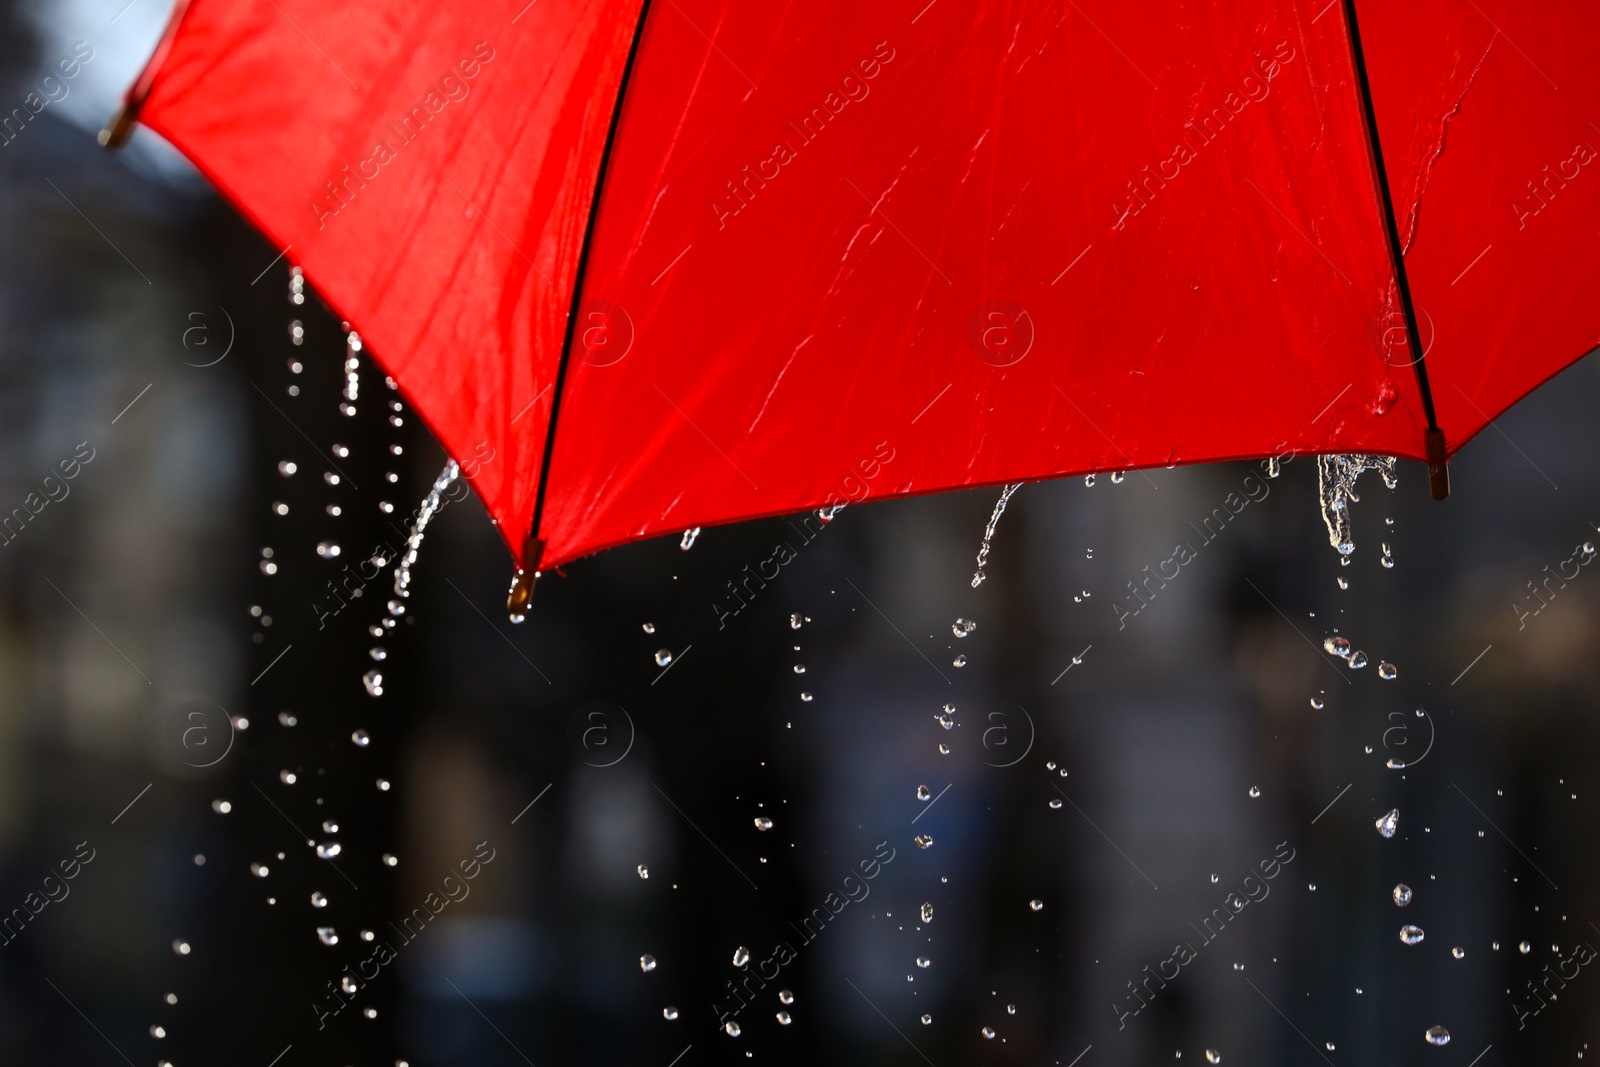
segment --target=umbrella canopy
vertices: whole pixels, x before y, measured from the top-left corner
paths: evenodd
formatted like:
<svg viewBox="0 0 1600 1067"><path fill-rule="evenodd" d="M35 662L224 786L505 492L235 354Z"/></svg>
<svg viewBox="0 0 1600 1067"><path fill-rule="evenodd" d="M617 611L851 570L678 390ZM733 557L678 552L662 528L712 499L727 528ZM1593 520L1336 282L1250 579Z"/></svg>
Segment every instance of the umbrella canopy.
<svg viewBox="0 0 1600 1067"><path fill-rule="evenodd" d="M1600 8L1569 2L1515 7L1503 0L1180 0L1140 6L1091 0L808 0L510 0L470 4L190 0L130 95L129 111L180 148L353 325L452 454L472 463L474 485L522 565L549 568L610 545L709 524L904 494L1090 472L1298 452L1382 453L1441 462L1510 405L1597 344L1595 222L1600 196L1600 67L1591 59Z"/></svg>

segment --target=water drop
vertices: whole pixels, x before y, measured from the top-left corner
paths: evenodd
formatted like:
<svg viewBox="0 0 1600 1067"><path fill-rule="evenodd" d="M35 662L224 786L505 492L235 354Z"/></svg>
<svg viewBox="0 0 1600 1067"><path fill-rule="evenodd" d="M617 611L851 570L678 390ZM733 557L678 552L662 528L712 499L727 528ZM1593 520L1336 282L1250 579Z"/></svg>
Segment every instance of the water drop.
<svg viewBox="0 0 1600 1067"><path fill-rule="evenodd" d="M1364 651L1357 650L1350 655L1348 662L1348 666L1352 669L1363 669L1368 663L1368 658Z"/></svg>
<svg viewBox="0 0 1600 1067"><path fill-rule="evenodd" d="M802 664L795 664L792 671L796 674L802 674L806 672L806 667Z"/></svg>
<svg viewBox="0 0 1600 1067"><path fill-rule="evenodd" d="M278 471L282 477L288 478L297 473L298 468L296 463L291 460L282 460L277 466Z"/></svg>
<svg viewBox="0 0 1600 1067"><path fill-rule="evenodd" d="M297 781L297 776L294 772L287 770L281 770L279 774L280 780L283 784L292 785Z"/></svg>
<svg viewBox="0 0 1600 1067"><path fill-rule="evenodd" d="M992 1027L984 1026L980 1032L983 1037L988 1040L992 1040L996 1036L996 1032Z"/></svg>
<svg viewBox="0 0 1600 1067"><path fill-rule="evenodd" d="M337 543L329 541L321 541L316 546L316 552L319 557L325 559L333 559L340 555L341 549Z"/></svg>
<svg viewBox="0 0 1600 1067"><path fill-rule="evenodd" d="M1399 935L1400 939L1404 944L1413 945L1420 943L1425 937L1424 931L1419 927L1411 924L1407 924L1401 928Z"/></svg>
<svg viewBox="0 0 1600 1067"><path fill-rule="evenodd" d="M779 1010L776 1014L776 1019L779 1024L783 1026L787 1026L791 1024L792 1018L789 1012L784 1010Z"/></svg>
<svg viewBox="0 0 1600 1067"><path fill-rule="evenodd" d="M1351 649L1350 641L1342 636L1332 636L1324 639L1323 646L1326 652L1343 657L1349 657Z"/></svg>
<svg viewBox="0 0 1600 1067"><path fill-rule="evenodd" d="M639 959L639 965L642 972L647 973L651 972L657 968L657 962L654 956L649 954L643 954Z"/></svg>
<svg viewBox="0 0 1600 1067"><path fill-rule="evenodd" d="M1452 948L1451 953L1453 957L1458 960L1464 958L1465 954L1464 948L1458 946Z"/></svg>
<svg viewBox="0 0 1600 1067"><path fill-rule="evenodd" d="M926 802L932 798L932 790L927 785L919 785L916 790L916 796L918 800Z"/></svg>
<svg viewBox="0 0 1600 1067"><path fill-rule="evenodd" d="M800 695L801 702L812 702L814 698L810 692L803 691Z"/></svg>
<svg viewBox="0 0 1600 1067"><path fill-rule="evenodd" d="M924 924L931 923L934 913L934 906L929 902L924 902L920 908L920 916L921 920Z"/></svg>
<svg viewBox="0 0 1600 1067"><path fill-rule="evenodd" d="M731 1019L723 1027L724 1031L731 1037L737 1038L741 1034L742 1030L737 1021Z"/></svg>
<svg viewBox="0 0 1600 1067"><path fill-rule="evenodd" d="M1041 899L1036 898L1029 901L1029 909L1034 912L1043 911L1044 903Z"/></svg>
<svg viewBox="0 0 1600 1067"><path fill-rule="evenodd" d="M328 900L324 894L320 892L313 892L310 897L310 903L315 908L322 908L326 907Z"/></svg>
<svg viewBox="0 0 1600 1067"><path fill-rule="evenodd" d="M643 864L639 864L636 869L638 876L642 880L647 880L649 877L649 871L647 865Z"/></svg>
<svg viewBox="0 0 1600 1067"><path fill-rule="evenodd" d="M784 1005L792 1005L795 999L793 993L789 990L785 989L778 992L778 1000Z"/></svg>
<svg viewBox="0 0 1600 1067"><path fill-rule="evenodd" d="M383 674L377 670L369 670L361 676L364 687L368 695L374 697L379 697L383 695Z"/></svg>
<svg viewBox="0 0 1600 1067"><path fill-rule="evenodd" d="M1205 1052L1205 1057L1208 1063L1213 1064L1217 1064L1222 1061L1222 1057L1219 1051L1208 1049Z"/></svg>
<svg viewBox="0 0 1600 1067"><path fill-rule="evenodd" d="M1324 702L1321 698L1315 697L1311 697L1309 703L1313 710L1321 710L1325 707Z"/></svg>
<svg viewBox="0 0 1600 1067"><path fill-rule="evenodd" d="M1355 550L1349 504L1360 501L1356 491L1356 483L1360 474L1368 470L1378 470L1389 488L1395 485L1395 457L1389 456L1355 455L1323 455L1317 458L1321 511L1331 544L1342 557L1347 557Z"/></svg>
<svg viewBox="0 0 1600 1067"><path fill-rule="evenodd" d="M336 821L330 820L324 820L321 825L324 832L330 834L337 834L339 831L339 827Z"/></svg>
<svg viewBox="0 0 1600 1067"><path fill-rule="evenodd" d="M1053 798L1048 802L1048 806L1052 809L1059 809L1063 806L1062 801L1058 798Z"/></svg>
<svg viewBox="0 0 1600 1067"><path fill-rule="evenodd" d="M964 667L967 661L967 657L963 654L961 655L957 655L953 661L953 666L959 668Z"/></svg>
<svg viewBox="0 0 1600 1067"><path fill-rule="evenodd" d="M1399 814L1398 809L1393 809L1375 821L1375 826L1380 835L1387 839L1393 838L1396 832Z"/></svg>
<svg viewBox="0 0 1600 1067"><path fill-rule="evenodd" d="M341 853L342 849L341 845L337 842L329 842L319 843L316 847L316 853L320 859L332 859L336 857Z"/></svg>
<svg viewBox="0 0 1600 1067"><path fill-rule="evenodd" d="M269 874L269 868L265 865L258 863L252 863L250 866L250 871L252 875L258 878L266 878Z"/></svg>
<svg viewBox="0 0 1600 1067"><path fill-rule="evenodd" d="M800 613L792 613L789 619L790 629L800 629L805 621L805 617Z"/></svg>
<svg viewBox="0 0 1600 1067"><path fill-rule="evenodd" d="M224 799L217 799L213 801L211 806L213 811L219 814L228 814L232 809L231 802Z"/></svg>
<svg viewBox="0 0 1600 1067"><path fill-rule="evenodd" d="M1114 484L1120 484L1124 481L1126 476L1125 472L1118 471L1110 473L1110 481Z"/></svg>
<svg viewBox="0 0 1600 1067"><path fill-rule="evenodd" d="M930 1025L933 1021L931 1014L924 1013L920 1018L921 1023L924 1025Z"/></svg>
<svg viewBox="0 0 1600 1067"><path fill-rule="evenodd" d="M693 546L702 529L699 526L683 532L679 548L685 552L689 551Z"/></svg>
<svg viewBox="0 0 1600 1067"><path fill-rule="evenodd" d="M938 750L941 755L949 755L951 752L951 748L946 743L940 743L938 746Z"/></svg>
<svg viewBox="0 0 1600 1067"><path fill-rule="evenodd" d="M664 648L659 650L655 653L654 660L657 666L664 667L670 664L673 658L673 653L668 649Z"/></svg>
<svg viewBox="0 0 1600 1067"><path fill-rule="evenodd" d="M1378 676L1384 680L1394 680L1397 676L1397 669L1393 664L1386 662L1380 662L1378 669ZM1352 661L1352 666L1356 665Z"/></svg>
<svg viewBox="0 0 1600 1067"><path fill-rule="evenodd" d="M368 650L370 659L376 662L381 662L387 659L387 653L385 648L381 646L375 646Z"/></svg>
<svg viewBox="0 0 1600 1067"><path fill-rule="evenodd" d="M1253 786L1248 789L1248 795L1252 798L1258 798L1261 794L1260 788Z"/></svg>
<svg viewBox="0 0 1600 1067"><path fill-rule="evenodd" d="M986 577L984 569L990 550L992 540L998 523L1006 508L1010 498L1022 483L1018 482L1004 487L984 531L977 556L977 568L971 581L971 586L975 588L982 584Z"/></svg>
<svg viewBox="0 0 1600 1067"><path fill-rule="evenodd" d="M1347 590L1349 587L1349 582L1344 576L1336 576L1336 581L1337 585L1340 590Z"/></svg>
<svg viewBox="0 0 1600 1067"><path fill-rule="evenodd" d="M1521 941L1518 946L1518 950L1520 954L1526 955L1531 952L1531 944L1526 941Z"/></svg>
<svg viewBox="0 0 1600 1067"><path fill-rule="evenodd" d="M977 622L963 618L958 618L952 626L952 633L958 638L963 638L967 636L977 628Z"/></svg>
<svg viewBox="0 0 1600 1067"><path fill-rule="evenodd" d="M1381 566L1387 569L1392 569L1394 565L1391 548L1388 542L1381 543L1381 550L1382 554L1380 562Z"/></svg>
<svg viewBox="0 0 1600 1067"><path fill-rule="evenodd" d="M336 945L339 939L334 927L328 926L321 926L316 929L318 940L323 944L330 947Z"/></svg>
<svg viewBox="0 0 1600 1067"><path fill-rule="evenodd" d="M1438 1024L1427 1029L1425 1033L1425 1040L1429 1043L1436 1046L1444 1046L1450 1042L1450 1034L1446 1028Z"/></svg>
<svg viewBox="0 0 1600 1067"><path fill-rule="evenodd" d="M678 1010L672 1006L668 1006L663 1008L662 1014L664 1019L668 1021L676 1021L678 1017Z"/></svg>
<svg viewBox="0 0 1600 1067"><path fill-rule="evenodd" d="M931 966L931 959L919 956L916 960L916 966L920 969L926 969Z"/></svg>
<svg viewBox="0 0 1600 1067"><path fill-rule="evenodd" d="M913 839L914 843L921 849L926 849L931 847L934 842L931 835L923 834L918 834Z"/></svg>
<svg viewBox="0 0 1600 1067"><path fill-rule="evenodd" d="M737 948L732 958L732 965L736 968L744 968L748 963L750 956L749 951L746 947L741 945Z"/></svg>
<svg viewBox="0 0 1600 1067"><path fill-rule="evenodd" d="M399 861L397 856L391 853L384 853L381 858L381 862L386 866L392 868L396 867Z"/></svg>
<svg viewBox="0 0 1600 1067"><path fill-rule="evenodd" d="M654 634L656 629L653 623L647 622L642 624L642 629L645 634Z"/></svg>
<svg viewBox="0 0 1600 1067"><path fill-rule="evenodd" d="M1400 907L1408 906L1411 902L1413 897L1413 892L1406 884L1400 883L1395 886L1392 892L1392 896L1395 904Z"/></svg>
<svg viewBox="0 0 1600 1067"><path fill-rule="evenodd" d="M165 1029L159 1025L150 1025L149 1032L152 1037L158 1039L164 1039L166 1035Z"/></svg>
<svg viewBox="0 0 1600 1067"><path fill-rule="evenodd" d="M368 747L370 743L370 734L364 729L356 729L351 735L351 741L358 747Z"/></svg>
<svg viewBox="0 0 1600 1067"><path fill-rule="evenodd" d="M772 819L764 817L757 817L753 820L755 828L760 831L769 831L773 825Z"/></svg>

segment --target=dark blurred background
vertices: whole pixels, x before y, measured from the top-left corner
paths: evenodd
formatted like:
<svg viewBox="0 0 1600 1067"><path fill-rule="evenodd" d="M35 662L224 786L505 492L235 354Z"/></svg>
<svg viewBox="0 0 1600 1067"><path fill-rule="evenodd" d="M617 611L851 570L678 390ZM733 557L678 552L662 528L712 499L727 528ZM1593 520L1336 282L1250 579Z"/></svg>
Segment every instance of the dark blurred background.
<svg viewBox="0 0 1600 1067"><path fill-rule="evenodd" d="M1342 567L1318 516L1316 459L1184 468L1022 487L999 524L984 585L969 584L995 488L706 530L688 552L674 538L608 552L545 578L522 627L503 615L510 562L482 508L458 485L427 534L410 595L393 615L392 561L445 458L365 351L348 400L345 333L309 288L293 303L288 266L148 133L111 156L92 137L147 54L167 15L158 0L0 3L0 243L0 979L0 1063L309 1065L790 1064L1502 1064L1585 1060L1600 992L1585 963L1600 942L1596 621L1594 419L1600 376L1588 359L1519 405L1453 462L1454 497L1432 504L1417 465L1402 463L1397 490L1362 477L1352 561ZM37 114L24 101L80 40L94 56ZM1337 634L1371 662L1360 670L1322 648ZM769 577L780 542L796 557ZM1399 810L1392 839L1374 824Z"/></svg>

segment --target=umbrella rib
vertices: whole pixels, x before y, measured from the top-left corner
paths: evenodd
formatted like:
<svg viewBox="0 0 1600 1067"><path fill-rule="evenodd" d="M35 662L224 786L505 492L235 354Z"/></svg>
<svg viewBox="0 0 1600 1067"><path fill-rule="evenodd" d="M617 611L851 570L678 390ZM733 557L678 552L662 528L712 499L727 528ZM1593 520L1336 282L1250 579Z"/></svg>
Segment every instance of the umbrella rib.
<svg viewBox="0 0 1600 1067"><path fill-rule="evenodd" d="M1424 351L1399 237L1393 202L1387 176L1357 20L1355 0L1343 0L1347 33L1362 111L1370 158L1381 206L1387 247L1406 327L1408 341L1430 436L1440 434L1431 390L1426 368Z"/></svg>
<svg viewBox="0 0 1600 1067"><path fill-rule="evenodd" d="M605 142L601 152L582 243L576 266L567 321L556 374L528 541L530 545L539 546L539 537L564 386L575 336L587 266L595 233L601 198L634 66L643 39L652 0L641 0L637 22L620 78ZM538 567L540 560L525 558L521 562L523 568L530 570Z"/></svg>

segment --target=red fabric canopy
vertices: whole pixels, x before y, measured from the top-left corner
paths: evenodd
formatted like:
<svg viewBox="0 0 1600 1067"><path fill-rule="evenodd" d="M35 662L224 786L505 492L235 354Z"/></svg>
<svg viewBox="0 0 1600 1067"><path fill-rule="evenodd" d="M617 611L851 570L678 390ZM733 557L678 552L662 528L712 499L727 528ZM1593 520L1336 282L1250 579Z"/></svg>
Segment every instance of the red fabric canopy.
<svg viewBox="0 0 1600 1067"><path fill-rule="evenodd" d="M807 0L521 0L470 4L191 0L135 91L141 119L188 155L350 321L454 456L479 459L474 486L520 557L551 448L539 529L546 568L611 545L692 527L863 499L1106 470L1297 452L1373 452L1423 459L1426 423L1392 265L1345 3L1340 0L1183 0L1140 6L1093 0ZM1510 404L1596 345L1596 234L1600 8L1566 1L1515 8L1505 0L1360 2L1360 41L1438 422L1453 452Z"/></svg>

